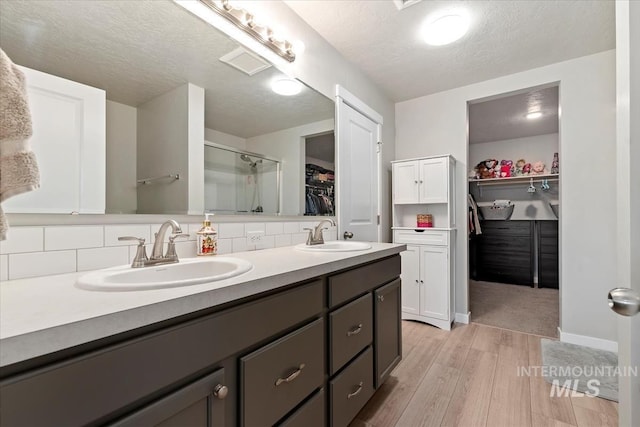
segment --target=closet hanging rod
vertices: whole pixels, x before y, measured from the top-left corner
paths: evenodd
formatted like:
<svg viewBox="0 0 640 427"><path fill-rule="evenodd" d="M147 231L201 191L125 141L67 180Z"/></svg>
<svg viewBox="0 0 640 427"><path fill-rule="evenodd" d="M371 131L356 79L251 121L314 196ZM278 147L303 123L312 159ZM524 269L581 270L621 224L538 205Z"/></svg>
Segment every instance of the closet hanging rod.
<svg viewBox="0 0 640 427"><path fill-rule="evenodd" d="M153 182L166 179L179 180L180 178L180 174L170 174L162 176L148 178L137 180L137 183L145 185L155 183Z"/></svg>
<svg viewBox="0 0 640 427"><path fill-rule="evenodd" d="M475 181L478 187L484 186L507 185L515 185L519 184L530 185L531 179L526 180L510 181L505 180L501 182L500 178L495 180L491 180L486 182L479 181L481 180ZM546 180L550 182L559 181L559 177L554 177L550 178L533 178L533 183L540 183Z"/></svg>

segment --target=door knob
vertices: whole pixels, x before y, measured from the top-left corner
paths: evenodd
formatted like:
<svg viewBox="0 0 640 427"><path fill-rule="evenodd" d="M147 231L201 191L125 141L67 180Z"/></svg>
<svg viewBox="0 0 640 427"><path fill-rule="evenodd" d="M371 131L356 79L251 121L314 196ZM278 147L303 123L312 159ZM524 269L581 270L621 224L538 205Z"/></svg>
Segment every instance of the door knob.
<svg viewBox="0 0 640 427"><path fill-rule="evenodd" d="M352 232L346 231L345 231L343 235L344 240L350 239L354 236Z"/></svg>
<svg viewBox="0 0 640 427"><path fill-rule="evenodd" d="M228 387L221 384L219 384L214 387L213 394L216 398L221 399L225 399L228 393Z"/></svg>
<svg viewBox="0 0 640 427"><path fill-rule="evenodd" d="M628 288L613 288L608 295L608 303L610 308L617 313L624 316L632 316L640 312L640 295L632 289Z"/></svg>

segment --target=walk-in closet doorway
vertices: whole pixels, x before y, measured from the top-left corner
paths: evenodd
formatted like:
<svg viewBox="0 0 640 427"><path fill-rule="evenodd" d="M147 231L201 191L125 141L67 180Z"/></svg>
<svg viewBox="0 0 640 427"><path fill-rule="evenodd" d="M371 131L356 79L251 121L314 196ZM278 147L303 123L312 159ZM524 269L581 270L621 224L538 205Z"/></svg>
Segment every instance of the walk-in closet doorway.
<svg viewBox="0 0 640 427"><path fill-rule="evenodd" d="M560 195L561 167L559 121L559 83L552 83L468 102L468 138L467 163L469 171L467 192L468 206L468 219L467 223L469 264L468 295L472 322L544 336L557 337L559 324L560 256Z"/></svg>

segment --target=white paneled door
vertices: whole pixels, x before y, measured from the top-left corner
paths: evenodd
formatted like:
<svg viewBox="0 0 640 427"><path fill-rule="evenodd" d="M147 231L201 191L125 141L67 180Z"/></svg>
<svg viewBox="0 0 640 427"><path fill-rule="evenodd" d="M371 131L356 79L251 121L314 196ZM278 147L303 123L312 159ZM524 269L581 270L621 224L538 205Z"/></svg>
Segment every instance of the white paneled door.
<svg viewBox="0 0 640 427"><path fill-rule="evenodd" d="M339 233L338 238L342 238L345 232L353 233L353 239L360 241L379 241L378 208L379 192L379 147L381 124L345 102L339 93L338 98L338 107L336 175L337 188L336 192L337 200L337 210Z"/></svg>

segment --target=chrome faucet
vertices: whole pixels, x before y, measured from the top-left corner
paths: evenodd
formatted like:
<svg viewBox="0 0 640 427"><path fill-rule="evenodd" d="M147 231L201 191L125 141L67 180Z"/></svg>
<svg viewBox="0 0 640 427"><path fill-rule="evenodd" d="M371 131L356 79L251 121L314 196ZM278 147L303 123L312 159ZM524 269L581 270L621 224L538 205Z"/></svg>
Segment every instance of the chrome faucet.
<svg viewBox="0 0 640 427"><path fill-rule="evenodd" d="M332 226L336 226L335 220L329 218L320 221L315 228L311 229L312 228L304 228L304 230L308 230L309 234L307 240L306 245L313 245L324 244L324 241L322 232L326 227L323 228L322 225L326 222L330 223Z"/></svg>
<svg viewBox="0 0 640 427"><path fill-rule="evenodd" d="M138 240L137 252L132 262L131 268L138 268L154 265L179 262L175 247L174 239L189 236L188 234L183 234L180 225L174 220L168 220L162 224L159 230L155 235L155 239L151 257L147 257L144 238L140 238L129 236L118 237L119 241L131 240ZM163 254L165 236L170 226L173 234L169 237L169 241L166 254Z"/></svg>

